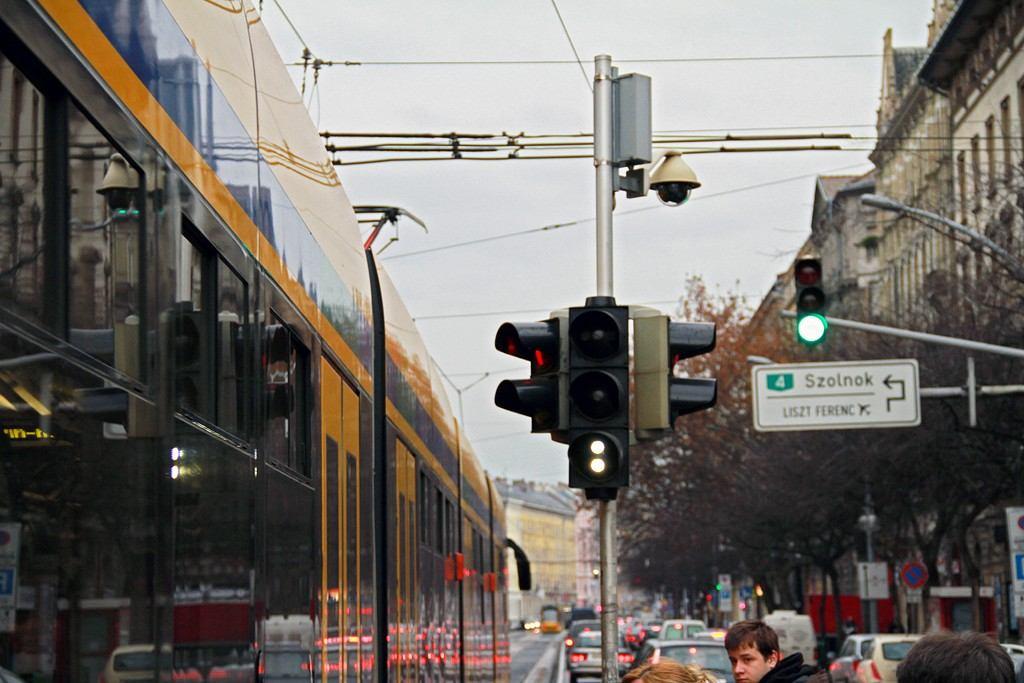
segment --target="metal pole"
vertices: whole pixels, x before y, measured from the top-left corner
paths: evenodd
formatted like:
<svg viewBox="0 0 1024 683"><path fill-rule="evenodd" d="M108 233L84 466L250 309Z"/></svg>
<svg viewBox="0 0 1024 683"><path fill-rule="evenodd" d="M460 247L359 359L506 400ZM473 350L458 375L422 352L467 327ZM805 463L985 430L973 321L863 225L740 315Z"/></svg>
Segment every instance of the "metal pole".
<svg viewBox="0 0 1024 683"><path fill-rule="evenodd" d="M612 77L611 56L598 54L595 58L594 107L594 162L596 173L596 296L613 296L612 231L614 167L612 161Z"/></svg>
<svg viewBox="0 0 1024 683"><path fill-rule="evenodd" d="M870 490L870 479L865 478L865 498L864 515L867 521L864 527L866 538L866 559L868 563L874 563L873 535L876 518L874 513ZM872 599L868 599L868 605L869 633L878 633L878 627L876 609L876 602ZM868 581L869 572L866 568L865 587L868 595L870 595L870 585Z"/></svg>
<svg viewBox="0 0 1024 683"><path fill-rule="evenodd" d="M892 327L832 317L828 316L826 320L830 327L841 327L914 340L934 344L962 348L975 351L1019 358L1024 358L1024 349L1003 346L964 339L908 330ZM796 313L792 311L783 311L779 314L785 318L796 318Z"/></svg>
<svg viewBox="0 0 1024 683"><path fill-rule="evenodd" d="M878 633L877 618L875 612L876 604L874 600L869 598L867 602L868 609L869 633ZM873 534L872 529L870 526L866 528L867 563L874 563ZM865 572L865 585L870 592L868 581L869 572L866 567Z"/></svg>
<svg viewBox="0 0 1024 683"><path fill-rule="evenodd" d="M969 424L972 428L977 426L976 395L976 384L975 365L973 356L967 357L967 387L969 415Z"/></svg>
<svg viewBox="0 0 1024 683"><path fill-rule="evenodd" d="M601 615L602 683L616 683L618 679L617 644L618 640L617 625L617 569L615 557L616 519L616 500L602 500L599 504L600 528L601 598L602 610Z"/></svg>
<svg viewBox="0 0 1024 683"><path fill-rule="evenodd" d="M594 161L596 176L596 294L599 297L613 297L612 229L614 167L612 161L612 68L610 55L597 55L595 59L594 106ZM618 682L617 579L615 546L616 526L616 502L603 500L599 504L601 576L601 625L602 677L603 683L614 683Z"/></svg>

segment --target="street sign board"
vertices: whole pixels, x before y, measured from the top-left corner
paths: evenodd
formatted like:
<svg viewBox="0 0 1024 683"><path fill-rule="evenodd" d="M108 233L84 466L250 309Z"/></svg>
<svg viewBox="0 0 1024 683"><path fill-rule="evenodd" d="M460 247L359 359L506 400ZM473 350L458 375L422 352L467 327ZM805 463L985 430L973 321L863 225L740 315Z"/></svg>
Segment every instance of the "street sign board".
<svg viewBox="0 0 1024 683"><path fill-rule="evenodd" d="M830 430L837 429L905 427L919 426L921 421L917 359L896 359L869 361L759 365L752 369L754 427L759 431Z"/></svg>
<svg viewBox="0 0 1024 683"><path fill-rule="evenodd" d="M857 569L859 596L862 600L885 600L889 598L888 574L887 564L883 562L857 562Z"/></svg>
<svg viewBox="0 0 1024 683"><path fill-rule="evenodd" d="M922 589L908 589L906 592L906 602L909 604L920 604L922 601Z"/></svg>
<svg viewBox="0 0 1024 683"><path fill-rule="evenodd" d="M731 575L727 574L720 574L718 577L718 583L720 587L718 594L718 601L719 611L724 612L732 612L732 590Z"/></svg>
<svg viewBox="0 0 1024 683"><path fill-rule="evenodd" d="M905 585L910 589L920 589L927 583L929 576L927 568L923 563L914 561L904 564L900 571L900 575Z"/></svg>
<svg viewBox="0 0 1024 683"><path fill-rule="evenodd" d="M1015 606L1018 607L1024 604L1024 507L1009 507L1005 509L1007 524L1007 532L1009 549L1010 573L1012 580L1013 597L1015 602Z"/></svg>

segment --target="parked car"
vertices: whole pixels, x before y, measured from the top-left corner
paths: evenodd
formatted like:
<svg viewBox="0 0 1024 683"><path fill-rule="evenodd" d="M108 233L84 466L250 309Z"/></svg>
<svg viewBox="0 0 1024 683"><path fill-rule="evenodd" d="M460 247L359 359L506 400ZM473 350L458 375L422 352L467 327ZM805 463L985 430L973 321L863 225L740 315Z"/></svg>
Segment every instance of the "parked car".
<svg viewBox="0 0 1024 683"><path fill-rule="evenodd" d="M695 664L713 674L719 683L733 683L734 680L728 655L723 643L709 640L687 639L689 640L653 640L648 642L637 655L631 667L634 668L648 661L653 662L669 659L685 664Z"/></svg>
<svg viewBox="0 0 1024 683"><path fill-rule="evenodd" d="M727 634L727 629L711 629L694 633L691 637L695 639L705 639L714 640L723 643Z"/></svg>
<svg viewBox="0 0 1024 683"><path fill-rule="evenodd" d="M661 633L658 639L665 640L675 640L692 638L697 632L707 631L707 626L703 621L691 619L670 619L663 621Z"/></svg>
<svg viewBox="0 0 1024 683"><path fill-rule="evenodd" d="M601 624L599 620L595 619L593 620L579 620L573 623L569 628L564 643L567 650L574 646L576 641L581 633L593 631L601 632Z"/></svg>
<svg viewBox="0 0 1024 683"><path fill-rule="evenodd" d="M0 680L4 683L25 683L25 681L13 672L0 666Z"/></svg>
<svg viewBox="0 0 1024 683"><path fill-rule="evenodd" d="M1024 655L1024 645L1013 643L1000 643L1000 645L1008 654L1013 655Z"/></svg>
<svg viewBox="0 0 1024 683"><path fill-rule="evenodd" d="M576 683L582 677L593 677L600 678L602 674L601 645L601 631L582 631L567 653L566 661L569 674L570 683ZM619 674L622 675L634 661L634 654L628 649L620 636L618 652Z"/></svg>
<svg viewBox="0 0 1024 683"><path fill-rule="evenodd" d="M157 666L154 646L150 644L136 644L117 647L108 658L102 674L102 680L106 683L128 683L136 681L152 681L156 672ZM171 655L169 648L165 647L163 655L163 668L170 668Z"/></svg>
<svg viewBox="0 0 1024 683"><path fill-rule="evenodd" d="M261 675L261 683L312 683L315 666L310 652L297 644L273 644L266 647L260 654L259 671ZM354 655L358 657L357 652L346 652L346 655Z"/></svg>
<svg viewBox="0 0 1024 683"><path fill-rule="evenodd" d="M856 680L856 676L860 665L868 651L875 634L852 634L846 638L836 658L829 666L829 671L832 676L834 683L851 683Z"/></svg>
<svg viewBox="0 0 1024 683"><path fill-rule="evenodd" d="M798 652L802 654L805 662L812 663L817 661L815 632L810 617L791 610L777 610L764 617L764 623L771 627L778 636L780 649L784 656Z"/></svg>
<svg viewBox="0 0 1024 683"><path fill-rule="evenodd" d="M897 683L896 670L900 662L904 659L911 648L922 636L918 634L876 634L871 640L868 651L865 655L858 668L855 680L859 683Z"/></svg>
<svg viewBox="0 0 1024 683"><path fill-rule="evenodd" d="M575 622L585 620L590 621L600 619L596 612L592 607L573 607L570 612L570 615L566 626L572 626Z"/></svg>
<svg viewBox="0 0 1024 683"><path fill-rule="evenodd" d="M1012 643L1000 643L1001 647L1007 652L1013 662L1015 674L1018 680L1024 677L1022 673L1024 670L1024 645Z"/></svg>

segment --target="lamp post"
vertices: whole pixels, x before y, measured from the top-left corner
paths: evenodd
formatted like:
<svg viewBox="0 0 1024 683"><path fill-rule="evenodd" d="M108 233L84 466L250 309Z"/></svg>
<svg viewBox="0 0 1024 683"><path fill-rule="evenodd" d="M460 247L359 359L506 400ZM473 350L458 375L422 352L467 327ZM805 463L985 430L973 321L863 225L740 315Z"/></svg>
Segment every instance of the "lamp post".
<svg viewBox="0 0 1024 683"><path fill-rule="evenodd" d="M864 531L866 538L866 560L869 564L874 562L873 534L878 530L878 520L874 510L870 489L870 479L865 479L865 495L863 513L858 519L858 526ZM875 601L871 599L866 599L868 610L868 633L878 633L878 626ZM868 571L865 567L864 585L866 597L870 595L870 587L868 581Z"/></svg>
<svg viewBox="0 0 1024 683"><path fill-rule="evenodd" d="M1010 271L1018 279L1024 282L1024 266L1022 262L986 236L969 227L938 214L920 208L912 207L885 196L873 194L864 194L860 200L865 205L887 211L918 217L944 225L953 231L969 238L972 243L985 247L997 261Z"/></svg>

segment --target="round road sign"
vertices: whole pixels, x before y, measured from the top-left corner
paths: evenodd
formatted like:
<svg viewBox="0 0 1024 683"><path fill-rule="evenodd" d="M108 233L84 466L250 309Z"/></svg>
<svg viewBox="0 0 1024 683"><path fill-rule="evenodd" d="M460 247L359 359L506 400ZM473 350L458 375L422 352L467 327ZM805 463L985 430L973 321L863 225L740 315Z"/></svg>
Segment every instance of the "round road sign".
<svg viewBox="0 0 1024 683"><path fill-rule="evenodd" d="M901 569L900 574L903 581L906 586L912 589L920 589L927 583L929 576L927 568L922 562L907 562Z"/></svg>

